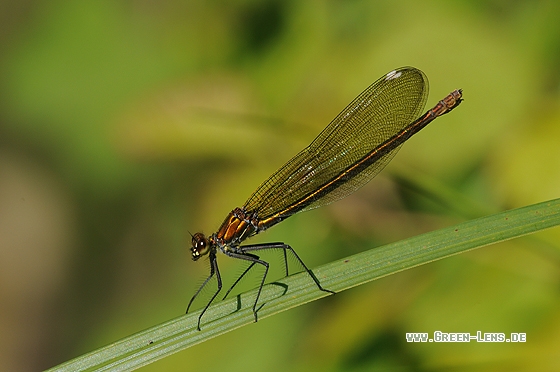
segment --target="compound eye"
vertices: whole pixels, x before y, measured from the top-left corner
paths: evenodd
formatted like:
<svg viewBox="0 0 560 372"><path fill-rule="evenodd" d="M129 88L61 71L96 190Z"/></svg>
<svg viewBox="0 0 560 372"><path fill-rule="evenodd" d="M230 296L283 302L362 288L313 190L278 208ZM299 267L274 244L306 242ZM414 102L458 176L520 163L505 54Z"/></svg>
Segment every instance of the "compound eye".
<svg viewBox="0 0 560 372"><path fill-rule="evenodd" d="M197 233L192 236L192 246L190 249L192 253L192 259L195 261L199 259L202 256L206 255L209 251L209 247L207 238L201 233Z"/></svg>

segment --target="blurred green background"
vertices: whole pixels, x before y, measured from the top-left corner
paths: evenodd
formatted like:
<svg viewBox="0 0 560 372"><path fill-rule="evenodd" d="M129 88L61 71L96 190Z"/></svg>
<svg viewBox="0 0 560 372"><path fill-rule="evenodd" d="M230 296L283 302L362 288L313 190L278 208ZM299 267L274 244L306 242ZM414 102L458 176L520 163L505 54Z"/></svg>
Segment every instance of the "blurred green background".
<svg viewBox="0 0 560 372"><path fill-rule="evenodd" d="M492 213L560 197L560 1L359 1L106 1L0 1L0 370L31 371L47 368L182 314L191 295L208 273L208 264L189 260L189 232L213 233L231 209L242 204L263 180L310 141L365 87L396 67L409 65L422 69L430 79L429 107L455 88L463 88L465 101L458 110L436 121L408 142L382 174L349 198L324 208L292 217L251 242L284 241L292 245L311 268L380 245ZM553 229L525 238L495 245L403 272L258 322L149 365L143 371L287 371L455 371L558 370L560 366L560 229ZM404 332L437 332L526 332L527 343L406 344ZM220 266L229 281L244 268L221 255ZM245 287L257 286L255 277Z"/></svg>

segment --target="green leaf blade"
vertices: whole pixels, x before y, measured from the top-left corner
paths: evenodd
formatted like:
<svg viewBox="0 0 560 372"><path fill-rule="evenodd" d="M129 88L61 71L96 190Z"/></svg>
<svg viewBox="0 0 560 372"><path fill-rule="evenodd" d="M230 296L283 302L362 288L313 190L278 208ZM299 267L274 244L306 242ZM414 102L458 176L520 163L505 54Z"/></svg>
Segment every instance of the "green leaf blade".
<svg viewBox="0 0 560 372"><path fill-rule="evenodd" d="M408 269L491 244L511 239L560 225L560 198L545 202L477 219L372 249L322 266L312 271L325 288L339 292L370 281ZM202 320L201 331L196 330L198 318L200 311L182 316L136 334L55 367L48 371L126 371L136 369L179 351L253 322L252 306L257 290L252 290L234 298L217 303L210 307ZM300 273L266 285L263 289L260 302L262 306L258 313L260 319L329 295L319 290L306 273Z"/></svg>

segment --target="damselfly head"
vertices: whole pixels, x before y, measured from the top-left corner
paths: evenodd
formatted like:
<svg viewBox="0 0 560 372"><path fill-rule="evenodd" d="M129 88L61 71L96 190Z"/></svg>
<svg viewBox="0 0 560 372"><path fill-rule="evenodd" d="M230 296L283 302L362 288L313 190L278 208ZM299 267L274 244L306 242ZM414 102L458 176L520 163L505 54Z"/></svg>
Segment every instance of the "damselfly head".
<svg viewBox="0 0 560 372"><path fill-rule="evenodd" d="M201 256L208 254L209 250L209 243L207 239L204 234L200 233L195 233L192 237L192 247L190 248L192 256L192 260L194 261L198 260Z"/></svg>

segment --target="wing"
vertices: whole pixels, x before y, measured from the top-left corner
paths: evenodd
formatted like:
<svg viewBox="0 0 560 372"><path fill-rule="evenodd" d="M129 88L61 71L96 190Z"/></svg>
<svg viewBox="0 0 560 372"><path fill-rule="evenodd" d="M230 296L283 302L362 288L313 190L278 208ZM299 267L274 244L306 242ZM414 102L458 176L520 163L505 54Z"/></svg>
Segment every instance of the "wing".
<svg viewBox="0 0 560 372"><path fill-rule="evenodd" d="M422 71L412 67L403 67L387 74L372 84L358 96L315 138L313 142L290 160L264 182L245 203L244 208L247 212L256 213L259 219L266 219L272 216L281 216L278 222L292 214L322 206L345 197L365 184L381 171L397 152L400 146L393 149L378 160L332 189L326 189L321 193L316 192L384 142L401 131L419 116L426 102L428 91L428 80ZM300 201L307 199L300 207L296 207Z"/></svg>

